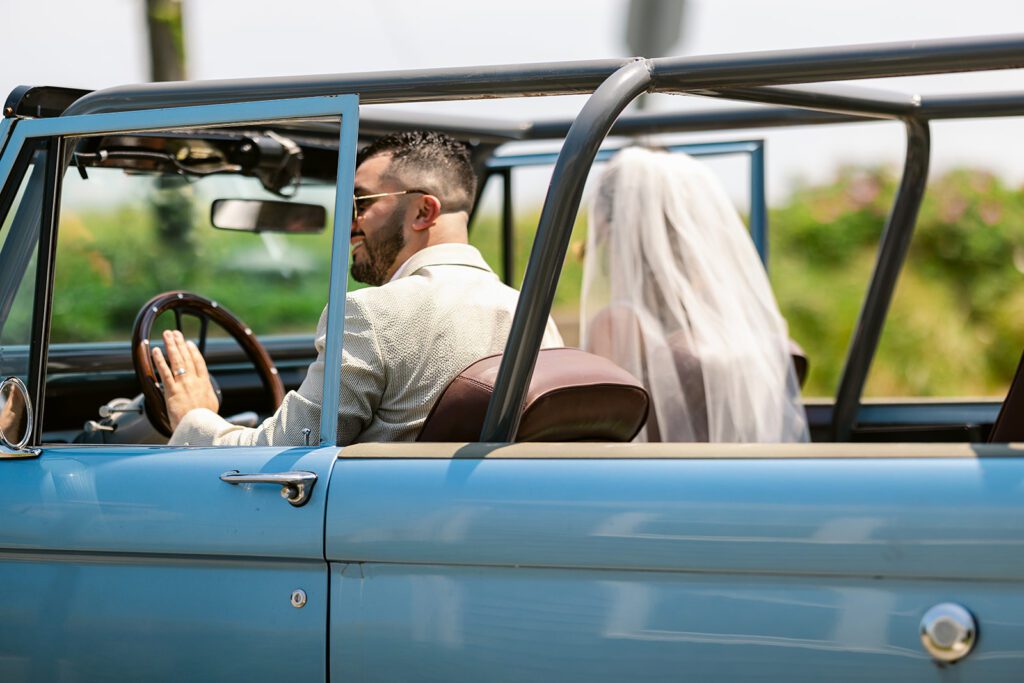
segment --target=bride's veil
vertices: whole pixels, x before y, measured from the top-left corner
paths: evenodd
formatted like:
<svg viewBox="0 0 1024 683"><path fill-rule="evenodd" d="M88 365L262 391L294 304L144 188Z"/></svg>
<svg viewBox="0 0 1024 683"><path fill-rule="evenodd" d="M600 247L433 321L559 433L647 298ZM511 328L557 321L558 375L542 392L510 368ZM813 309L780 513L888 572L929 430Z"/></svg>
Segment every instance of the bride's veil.
<svg viewBox="0 0 1024 683"><path fill-rule="evenodd" d="M653 415L637 440L736 442L808 441L808 427L791 358L787 326L778 309L764 268L746 229L719 182L706 167L688 156L630 147L617 154L605 170L591 199L581 302L581 336L583 349L606 356L641 379L651 394Z"/></svg>

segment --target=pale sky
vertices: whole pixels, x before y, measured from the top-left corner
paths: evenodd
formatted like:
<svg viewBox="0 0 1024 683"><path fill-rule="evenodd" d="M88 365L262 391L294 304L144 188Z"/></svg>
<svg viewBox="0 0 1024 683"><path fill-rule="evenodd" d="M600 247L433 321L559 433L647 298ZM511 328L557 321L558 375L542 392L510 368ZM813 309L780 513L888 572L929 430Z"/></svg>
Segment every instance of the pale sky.
<svg viewBox="0 0 1024 683"><path fill-rule="evenodd" d="M184 0L189 77L197 79L266 76L587 59L624 56L625 0L479 2L435 0L427 4L380 0L371 3L316 0ZM689 0L683 39L674 53L687 55L1024 32L1024 3L1020 0L856 0ZM23 0L0 0L0 42L8 56L0 67L0 92L21 84L98 88L145 80L148 71L141 0L68 0L28 3ZM843 163L900 163L903 152L903 131L898 124L886 123L689 136L687 140L765 138L768 146L769 192L774 199L784 195L794 177L824 181ZM1021 118L933 124L933 173L961 164L989 168L1016 184L1024 183L1024 155L1020 154L1024 123ZM871 86L926 94L965 91L1024 90L1024 70L876 81ZM432 110L512 119L567 116L579 111L583 98L570 97L434 104ZM701 98L660 96L651 103L654 109L690 109L723 106Z"/></svg>

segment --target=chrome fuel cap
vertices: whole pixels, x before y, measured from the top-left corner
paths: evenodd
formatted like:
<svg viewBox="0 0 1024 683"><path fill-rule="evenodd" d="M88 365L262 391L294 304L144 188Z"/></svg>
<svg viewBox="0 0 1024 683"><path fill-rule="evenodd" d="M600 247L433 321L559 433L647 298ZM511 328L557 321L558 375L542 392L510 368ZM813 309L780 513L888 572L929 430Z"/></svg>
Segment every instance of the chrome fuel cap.
<svg viewBox="0 0 1024 683"><path fill-rule="evenodd" d="M975 645L977 637L977 628L974 618L968 610L956 603L941 603L928 610L922 618L920 629L920 637L925 650L937 661L943 663L952 663L958 661L969 654Z"/></svg>

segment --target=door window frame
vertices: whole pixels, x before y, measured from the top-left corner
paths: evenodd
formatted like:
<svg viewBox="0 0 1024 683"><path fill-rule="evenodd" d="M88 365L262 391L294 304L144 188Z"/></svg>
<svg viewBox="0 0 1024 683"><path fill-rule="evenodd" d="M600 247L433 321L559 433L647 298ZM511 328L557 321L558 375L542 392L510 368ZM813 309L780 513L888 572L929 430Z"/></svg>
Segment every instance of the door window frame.
<svg viewBox="0 0 1024 683"><path fill-rule="evenodd" d="M30 390L37 417L30 445L41 444L46 371L57 225L59 221L60 182L66 169L64 148L66 137L124 132L151 132L186 127L216 126L310 118L338 117L340 121L338 164L327 311L327 339L319 445L335 445L337 419L323 419L324 415L337 416L340 397L340 379L351 223L344 219L351 215L359 121L359 98L357 93L314 97L205 105L32 119L4 119L0 124L0 144L4 147L0 162L0 187L6 187L22 148L34 139L48 138L46 186L44 190L33 320L33 337L30 366Z"/></svg>

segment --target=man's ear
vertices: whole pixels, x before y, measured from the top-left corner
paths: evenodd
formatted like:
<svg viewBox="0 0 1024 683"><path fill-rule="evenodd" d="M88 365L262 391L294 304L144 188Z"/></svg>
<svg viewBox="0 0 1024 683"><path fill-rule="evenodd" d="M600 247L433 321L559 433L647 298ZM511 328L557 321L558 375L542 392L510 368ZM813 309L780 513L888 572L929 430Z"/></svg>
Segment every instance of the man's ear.
<svg viewBox="0 0 1024 683"><path fill-rule="evenodd" d="M434 225L441 214L441 204L438 198L432 195L423 195L416 204L416 213L413 222L411 226L414 231L419 231L424 230Z"/></svg>

